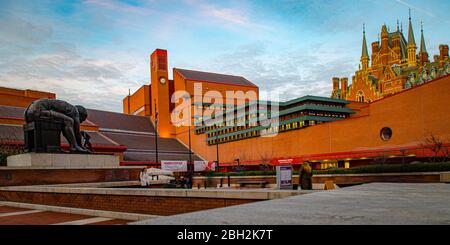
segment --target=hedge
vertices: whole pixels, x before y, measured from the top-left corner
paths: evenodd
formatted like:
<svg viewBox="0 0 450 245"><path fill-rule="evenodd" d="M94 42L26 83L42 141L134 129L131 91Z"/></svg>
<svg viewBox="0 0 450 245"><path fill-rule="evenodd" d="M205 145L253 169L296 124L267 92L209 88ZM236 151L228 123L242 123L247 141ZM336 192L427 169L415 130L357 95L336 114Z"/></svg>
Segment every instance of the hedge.
<svg viewBox="0 0 450 245"><path fill-rule="evenodd" d="M450 171L450 162L445 162L441 163L424 163L404 164L406 165L398 164L370 165L345 169L346 168L335 168L324 170L313 170L313 175L328 174L351 174L374 173L391 173L414 172L431 172ZM204 175L207 176L212 177L215 176L259 176L276 175L276 171L242 171L240 172L209 172ZM294 174L298 174L298 171L294 171Z"/></svg>

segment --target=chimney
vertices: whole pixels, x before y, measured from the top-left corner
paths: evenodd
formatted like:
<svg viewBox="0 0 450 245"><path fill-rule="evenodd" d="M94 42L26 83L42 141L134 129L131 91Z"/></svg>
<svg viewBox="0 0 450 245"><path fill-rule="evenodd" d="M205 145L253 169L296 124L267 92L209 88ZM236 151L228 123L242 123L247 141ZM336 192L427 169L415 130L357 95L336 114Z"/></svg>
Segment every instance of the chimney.
<svg viewBox="0 0 450 245"><path fill-rule="evenodd" d="M439 59L439 67L444 67L445 61L448 60L449 57L448 52L448 45L441 44L440 46L439 44L439 52L440 50Z"/></svg>
<svg viewBox="0 0 450 245"><path fill-rule="evenodd" d="M371 57L372 62L372 66L374 65L375 57L379 50L379 42L377 41L378 42L374 42L370 45L372 45L372 54L371 52L372 58Z"/></svg>
<svg viewBox="0 0 450 245"><path fill-rule="evenodd" d="M341 99L345 99L347 96L348 79L349 78L345 77L340 79L341 91Z"/></svg>
<svg viewBox="0 0 450 245"><path fill-rule="evenodd" d="M439 44L440 57L440 61L443 62L444 60L449 58L449 49L448 45L445 45L441 44L440 46Z"/></svg>
<svg viewBox="0 0 450 245"><path fill-rule="evenodd" d="M333 86L333 91L338 90L339 88L339 78L335 77L332 78Z"/></svg>
<svg viewBox="0 0 450 245"><path fill-rule="evenodd" d="M347 91L348 85L348 78L346 77L342 78L340 80L341 91Z"/></svg>

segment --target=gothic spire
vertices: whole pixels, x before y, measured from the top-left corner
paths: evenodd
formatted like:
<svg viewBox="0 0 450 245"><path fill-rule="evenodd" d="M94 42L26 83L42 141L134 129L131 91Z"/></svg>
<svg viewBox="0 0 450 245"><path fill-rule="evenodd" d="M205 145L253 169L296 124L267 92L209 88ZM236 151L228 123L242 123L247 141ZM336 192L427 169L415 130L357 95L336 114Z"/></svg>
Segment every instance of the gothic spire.
<svg viewBox="0 0 450 245"><path fill-rule="evenodd" d="M368 53L366 40L365 33L365 24L363 24L363 40L362 49L362 53L361 57L369 57Z"/></svg>
<svg viewBox="0 0 450 245"><path fill-rule="evenodd" d="M408 45L416 45L414 37L413 29L411 19L411 9L409 9L409 22L408 39Z"/></svg>
<svg viewBox="0 0 450 245"><path fill-rule="evenodd" d="M423 24L421 21L421 39L420 52L423 53L427 53L425 42L423 32Z"/></svg>

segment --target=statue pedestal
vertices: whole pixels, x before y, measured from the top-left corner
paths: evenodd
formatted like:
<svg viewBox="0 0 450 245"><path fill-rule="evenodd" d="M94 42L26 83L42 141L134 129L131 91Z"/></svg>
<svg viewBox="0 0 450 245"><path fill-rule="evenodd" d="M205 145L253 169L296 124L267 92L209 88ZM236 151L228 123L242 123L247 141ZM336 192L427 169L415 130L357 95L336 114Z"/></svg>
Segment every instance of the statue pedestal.
<svg viewBox="0 0 450 245"><path fill-rule="evenodd" d="M110 155L90 154L70 154L48 153L25 153L23 154L15 155L7 157L7 167L38 167L61 168L88 168L119 167L120 163L119 156Z"/></svg>

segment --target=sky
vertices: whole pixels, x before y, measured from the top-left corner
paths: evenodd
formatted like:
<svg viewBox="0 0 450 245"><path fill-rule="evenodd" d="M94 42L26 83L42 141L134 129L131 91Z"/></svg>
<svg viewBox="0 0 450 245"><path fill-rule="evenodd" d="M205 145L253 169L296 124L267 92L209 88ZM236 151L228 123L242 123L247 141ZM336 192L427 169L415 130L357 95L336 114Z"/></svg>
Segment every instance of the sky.
<svg viewBox="0 0 450 245"><path fill-rule="evenodd" d="M398 19L407 38L408 8L411 12L416 42L420 42L420 24L423 20L425 40L430 58L437 54L439 44L450 44L450 0L360 0L222 0L218 1L194 0L60 0L0 0L0 86L54 92L58 98L90 108L122 112L122 100L128 93L129 88L133 92L143 85L150 83L149 56L155 48L168 49L170 70L175 67L243 76L259 86L261 92L268 91L279 93L282 101L306 95L331 96L331 77L350 77L358 67L361 51L363 22L366 27L366 35L370 52L370 43L376 40L383 24L395 31Z"/></svg>

